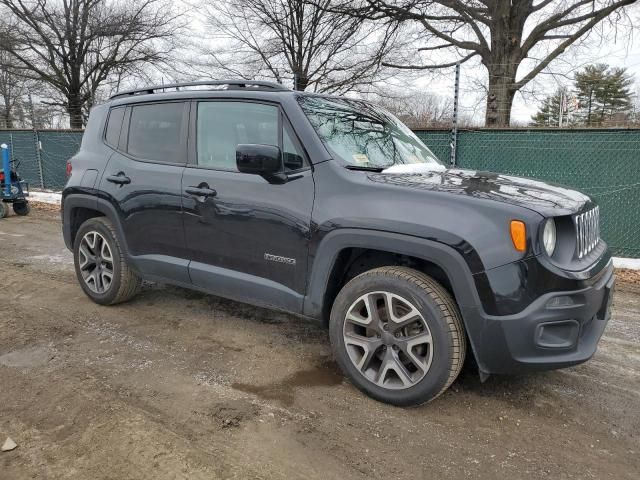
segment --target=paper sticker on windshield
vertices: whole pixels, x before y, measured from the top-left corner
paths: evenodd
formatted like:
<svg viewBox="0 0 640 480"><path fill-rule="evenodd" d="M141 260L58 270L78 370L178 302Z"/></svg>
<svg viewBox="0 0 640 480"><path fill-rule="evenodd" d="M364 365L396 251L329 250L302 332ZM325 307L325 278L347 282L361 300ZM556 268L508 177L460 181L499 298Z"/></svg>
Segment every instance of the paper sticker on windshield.
<svg viewBox="0 0 640 480"><path fill-rule="evenodd" d="M353 154L352 157L354 161L355 162L359 164L364 164L369 162L368 159L367 155L363 154Z"/></svg>

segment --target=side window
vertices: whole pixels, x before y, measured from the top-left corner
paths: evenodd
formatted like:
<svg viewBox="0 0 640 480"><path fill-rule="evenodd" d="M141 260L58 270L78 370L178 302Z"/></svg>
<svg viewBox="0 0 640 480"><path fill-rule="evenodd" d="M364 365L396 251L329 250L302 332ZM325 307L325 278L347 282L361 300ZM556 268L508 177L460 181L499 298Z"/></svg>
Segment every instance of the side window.
<svg viewBox="0 0 640 480"><path fill-rule="evenodd" d="M283 145L282 150L285 170L297 170L302 168L305 166L304 155L298 145L293 139L294 135L288 124L285 124L283 131Z"/></svg>
<svg viewBox="0 0 640 480"><path fill-rule="evenodd" d="M118 107L110 110L107 123L105 135L105 142L109 145L114 148L118 148L118 144L122 125L125 111L125 107Z"/></svg>
<svg viewBox="0 0 640 480"><path fill-rule="evenodd" d="M129 125L127 152L142 159L171 163L179 163L185 160L184 143L182 136L182 130L184 111L184 103L161 103L157 104L139 105L132 107Z"/></svg>
<svg viewBox="0 0 640 480"><path fill-rule="evenodd" d="M232 102L224 102L202 102L198 103L197 124L197 159L198 165L237 171L235 155L237 144L259 144L279 146L279 111L277 107L258 103Z"/></svg>

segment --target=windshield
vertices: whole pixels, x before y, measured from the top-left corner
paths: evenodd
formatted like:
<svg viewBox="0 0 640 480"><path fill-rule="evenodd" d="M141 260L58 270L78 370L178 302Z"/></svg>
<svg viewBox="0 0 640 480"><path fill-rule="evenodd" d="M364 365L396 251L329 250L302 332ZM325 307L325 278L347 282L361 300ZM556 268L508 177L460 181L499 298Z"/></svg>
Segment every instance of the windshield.
<svg viewBox="0 0 640 480"><path fill-rule="evenodd" d="M316 131L331 153L340 158L352 166L370 168L384 168L401 164L441 164L434 155L411 130L395 117L384 110L362 101L314 96L301 96L298 101Z"/></svg>

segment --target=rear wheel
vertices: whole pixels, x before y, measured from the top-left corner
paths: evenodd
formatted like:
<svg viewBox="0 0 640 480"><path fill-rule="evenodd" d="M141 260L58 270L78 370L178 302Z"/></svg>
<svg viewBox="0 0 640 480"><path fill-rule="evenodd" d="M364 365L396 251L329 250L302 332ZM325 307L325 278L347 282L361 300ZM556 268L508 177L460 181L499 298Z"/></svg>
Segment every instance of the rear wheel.
<svg viewBox="0 0 640 480"><path fill-rule="evenodd" d="M105 305L117 304L129 300L138 292L141 284L141 279L127 264L126 259L117 239L114 227L109 220L103 217L88 219L79 229L74 242L74 263L78 280L83 290L94 302Z"/></svg>
<svg viewBox="0 0 640 480"><path fill-rule="evenodd" d="M330 322L330 336L334 354L340 366L355 386L377 400L401 406L417 405L434 399L447 389L459 374L465 358L466 341L460 315L452 297L439 283L421 272L405 267L382 267L361 274L342 288L333 305Z"/></svg>
<svg viewBox="0 0 640 480"><path fill-rule="evenodd" d="M13 205L13 209L16 215L23 216L27 216L30 212L30 206L28 202L26 201L22 201L20 202L14 202Z"/></svg>

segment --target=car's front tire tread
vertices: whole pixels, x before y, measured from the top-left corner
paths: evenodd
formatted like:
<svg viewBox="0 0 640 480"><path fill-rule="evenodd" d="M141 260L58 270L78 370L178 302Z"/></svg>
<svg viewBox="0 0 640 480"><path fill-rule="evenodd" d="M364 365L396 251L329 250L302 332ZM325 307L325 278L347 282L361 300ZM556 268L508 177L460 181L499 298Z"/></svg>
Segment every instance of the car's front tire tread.
<svg viewBox="0 0 640 480"><path fill-rule="evenodd" d="M421 401L401 402L391 402L400 405L411 405L415 406L429 402L436 398L446 391L459 375L465 360L467 345L464 327L458 308L451 294L438 282L423 272L405 266L384 266L367 271L359 275L346 284L345 288L352 282L361 280L369 276L374 277L386 277L410 282L423 291L437 306L448 329L451 351L448 377L438 392Z"/></svg>

